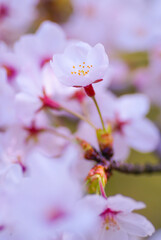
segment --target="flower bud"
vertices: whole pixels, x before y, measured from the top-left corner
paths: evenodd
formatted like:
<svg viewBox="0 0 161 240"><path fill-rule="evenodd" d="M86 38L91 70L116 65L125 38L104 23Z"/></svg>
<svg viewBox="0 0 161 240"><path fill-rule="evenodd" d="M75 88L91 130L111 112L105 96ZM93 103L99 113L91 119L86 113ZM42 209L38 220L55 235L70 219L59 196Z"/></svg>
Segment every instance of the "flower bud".
<svg viewBox="0 0 161 240"><path fill-rule="evenodd" d="M104 188L107 182L107 178L106 174L105 167L101 165L97 165L95 166L90 170L86 179L86 182L87 190L89 194L99 194L101 193L100 188L100 182Z"/></svg>
<svg viewBox="0 0 161 240"><path fill-rule="evenodd" d="M97 162L100 161L99 156L96 150L87 142L86 141L79 138L75 139L77 140L77 142L81 147L84 152L84 158L88 160L96 160Z"/></svg>
<svg viewBox="0 0 161 240"><path fill-rule="evenodd" d="M110 159L113 155L113 138L111 132L111 127L109 126L106 130L102 129L98 129L96 130L97 138L99 145L101 151L104 156L108 159Z"/></svg>

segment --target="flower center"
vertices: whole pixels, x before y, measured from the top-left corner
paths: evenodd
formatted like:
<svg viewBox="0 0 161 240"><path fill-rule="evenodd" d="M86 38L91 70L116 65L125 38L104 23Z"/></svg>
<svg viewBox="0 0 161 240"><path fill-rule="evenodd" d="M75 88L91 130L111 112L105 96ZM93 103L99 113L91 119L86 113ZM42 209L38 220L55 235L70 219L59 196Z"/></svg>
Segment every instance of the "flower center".
<svg viewBox="0 0 161 240"><path fill-rule="evenodd" d="M107 231L109 228L112 229L110 228L115 229L119 229L119 227L116 221L115 220L115 216L119 213L120 213L119 211L115 211L110 209L111 208L107 208L107 209L99 215L103 218L104 222L103 222Z"/></svg>
<svg viewBox="0 0 161 240"><path fill-rule="evenodd" d="M50 62L51 58L52 57L46 57L42 59L40 63L40 68L43 68L46 64Z"/></svg>
<svg viewBox="0 0 161 240"><path fill-rule="evenodd" d="M4 4L1 4L0 7L0 20L2 20L9 15L9 11L8 7Z"/></svg>
<svg viewBox="0 0 161 240"><path fill-rule="evenodd" d="M1 66L4 67L6 71L8 79L9 82L13 80L16 76L17 74L17 70L11 66L3 65Z"/></svg>
<svg viewBox="0 0 161 240"><path fill-rule="evenodd" d="M86 65L84 61L83 64L81 64L77 66L73 66L73 68L71 72L72 75L84 76L88 74L90 71L92 67L93 69L93 65Z"/></svg>
<svg viewBox="0 0 161 240"><path fill-rule="evenodd" d="M115 118L114 131L118 131L119 133L123 135L124 133L124 127L129 124L130 124L130 120L121 120L118 113L116 113L115 116Z"/></svg>

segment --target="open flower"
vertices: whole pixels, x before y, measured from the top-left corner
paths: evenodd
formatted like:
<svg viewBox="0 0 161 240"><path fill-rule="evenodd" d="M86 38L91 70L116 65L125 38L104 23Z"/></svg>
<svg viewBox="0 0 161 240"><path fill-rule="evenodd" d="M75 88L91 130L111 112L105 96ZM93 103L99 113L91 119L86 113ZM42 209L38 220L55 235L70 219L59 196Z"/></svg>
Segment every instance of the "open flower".
<svg viewBox="0 0 161 240"><path fill-rule="evenodd" d="M103 240L107 239L114 240L127 240L139 237L145 237L150 236L154 233L154 228L152 224L144 217L136 213L133 213L132 211L141 209L145 207L145 204L141 202L137 202L130 198L120 195L115 195L106 199L102 197L94 196L90 196L86 197L87 203L91 205L95 210L95 211L98 216L100 223L94 232L94 239L98 239Z"/></svg>
<svg viewBox="0 0 161 240"><path fill-rule="evenodd" d="M128 155L129 151L129 147L130 147L140 152L146 153L151 152L155 150L159 142L159 132L155 125L146 117L147 112L148 113L150 105L149 100L145 95L141 94L128 94L118 98L118 99L114 98L108 101L109 104L104 109L104 119L112 124L114 140L114 150L115 154L114 158L120 160L125 159Z"/></svg>
<svg viewBox="0 0 161 240"><path fill-rule="evenodd" d="M107 54L105 52L103 45L99 44L97 44L93 47L92 48L89 44L82 42L79 42L71 44L65 49L64 54L60 54L54 55L53 60L51 62L54 72L56 76L64 85L68 86L81 87L85 87L93 83L99 82L99 81L103 80L105 74L107 70L108 66L109 63Z"/></svg>

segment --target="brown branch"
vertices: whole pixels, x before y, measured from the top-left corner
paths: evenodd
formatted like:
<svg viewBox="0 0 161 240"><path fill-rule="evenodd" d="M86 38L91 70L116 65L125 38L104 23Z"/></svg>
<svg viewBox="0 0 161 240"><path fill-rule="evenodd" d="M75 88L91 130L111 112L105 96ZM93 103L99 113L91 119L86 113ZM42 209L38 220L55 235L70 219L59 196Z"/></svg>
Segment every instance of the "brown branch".
<svg viewBox="0 0 161 240"><path fill-rule="evenodd" d="M129 174L133 174L137 175L142 174L161 173L161 162L160 162L156 164L148 164L142 165L127 163L121 163L111 160L109 156L107 156L101 152L98 151L87 142L86 141L79 138L76 138L76 142L81 146L84 152L84 158L90 161L94 161L98 163L96 164L100 164L105 167L107 175L110 176L113 170L124 173Z"/></svg>
<svg viewBox="0 0 161 240"><path fill-rule="evenodd" d="M122 164L114 162L112 162L110 167L112 171L113 170L117 170L116 171L128 174L133 174L137 175L142 174L157 173L160 172L161 174L161 163L155 165L151 164L139 165L130 164L126 163Z"/></svg>

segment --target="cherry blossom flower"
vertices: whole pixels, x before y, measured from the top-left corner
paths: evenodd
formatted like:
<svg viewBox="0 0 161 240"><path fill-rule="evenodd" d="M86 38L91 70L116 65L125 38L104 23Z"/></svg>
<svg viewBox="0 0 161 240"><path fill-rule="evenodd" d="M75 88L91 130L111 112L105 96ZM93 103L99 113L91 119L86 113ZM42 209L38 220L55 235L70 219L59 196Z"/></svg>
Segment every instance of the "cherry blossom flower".
<svg viewBox="0 0 161 240"><path fill-rule="evenodd" d="M152 103L160 107L161 105L161 97L160 93L161 89L161 82L160 80L161 72L159 67L161 63L161 56L160 58L161 50L161 46L159 45L157 45L153 50L151 54L150 61L148 68L142 68L137 70L133 78L133 83L139 91L145 93L151 99Z"/></svg>
<svg viewBox="0 0 161 240"><path fill-rule="evenodd" d="M149 110L149 106L150 106L148 98L144 95L138 94L134 94L132 95L124 95L117 99L113 99L111 103L106 106L106 110L104 110L104 114L106 121L108 121L112 124L114 135L114 150L116 159L122 158L120 154L122 152L122 156L123 158L128 156L128 148L130 147L136 149L136 150L144 153L154 151L159 143L159 131L151 121L145 117Z"/></svg>
<svg viewBox="0 0 161 240"><path fill-rule="evenodd" d="M0 35L0 39L5 41L11 43L20 36L20 34L24 33L28 28L35 18L36 14L36 5L38 1L36 0L26 0L22 2L18 0L11 0L13 1L7 0L0 0L0 28L1 30Z"/></svg>
<svg viewBox="0 0 161 240"><path fill-rule="evenodd" d="M2 163L10 165L11 163L19 165L24 173L26 172L26 164L30 155L36 149L40 151L43 155L51 157L57 157L62 155L69 144L68 137L70 138L70 134L68 129L64 127L53 128L47 120L45 121L39 118L35 119L27 124L20 121L13 125L4 132L0 133L0 158Z"/></svg>
<svg viewBox="0 0 161 240"><path fill-rule="evenodd" d="M67 43L66 39L65 34L59 25L55 23L48 21L44 21L40 26L36 32L36 33L32 34L28 34L24 35L15 43L14 47L15 55L20 59L21 63L21 70L27 72L25 71L30 71L34 69L40 70L41 69L52 59L53 54L60 53L63 51Z"/></svg>
<svg viewBox="0 0 161 240"><path fill-rule="evenodd" d="M33 71L33 73L29 75L22 73L17 78L17 84L19 88L19 92L16 96L16 104L17 114L21 119L25 119L32 120L39 111L40 110L46 108L44 107L49 107L56 110L56 114L58 114L58 110L60 110L60 105L67 106L71 109L76 111L81 112L82 107L81 106L83 102L85 97L85 93L80 89L73 88L71 87L67 87L60 83L54 75L50 65L46 65L39 71ZM63 111L59 114L65 114Z"/></svg>
<svg viewBox="0 0 161 240"><path fill-rule="evenodd" d="M73 12L70 17L68 21L64 24L63 23L63 27L67 35L71 38L79 39L79 40L87 42L93 45L98 43L99 42L105 45L106 47L108 41L109 35L110 34L107 34L108 30L108 26L109 22L106 21L108 13L107 13L109 5L108 1L102 0L99 1L95 0L84 0L80 1L76 0L72 0L73 8ZM97 27L97 34L95 34L95 30Z"/></svg>
<svg viewBox="0 0 161 240"><path fill-rule="evenodd" d="M95 211L98 216L100 222L97 227L93 234L93 239L101 239L99 240L109 239L118 240L122 239L126 240L139 237L145 237L150 236L154 233L154 228L152 224L144 217L139 214L133 212L134 210L138 210L144 208L145 204L141 202L137 202L130 198L120 195L116 195L106 199L102 197L94 196L87 196L85 200L92 205Z"/></svg>
<svg viewBox="0 0 161 240"><path fill-rule="evenodd" d="M55 74L58 79L62 83L67 86L81 87L85 87L93 83L99 82L99 81L103 80L104 77L108 67L108 58L105 52L104 47L100 44L98 44L93 47L92 47L86 43L82 42L79 42L71 44L65 49L64 54L57 54L53 56L53 61L51 62L51 66L52 66Z"/></svg>

